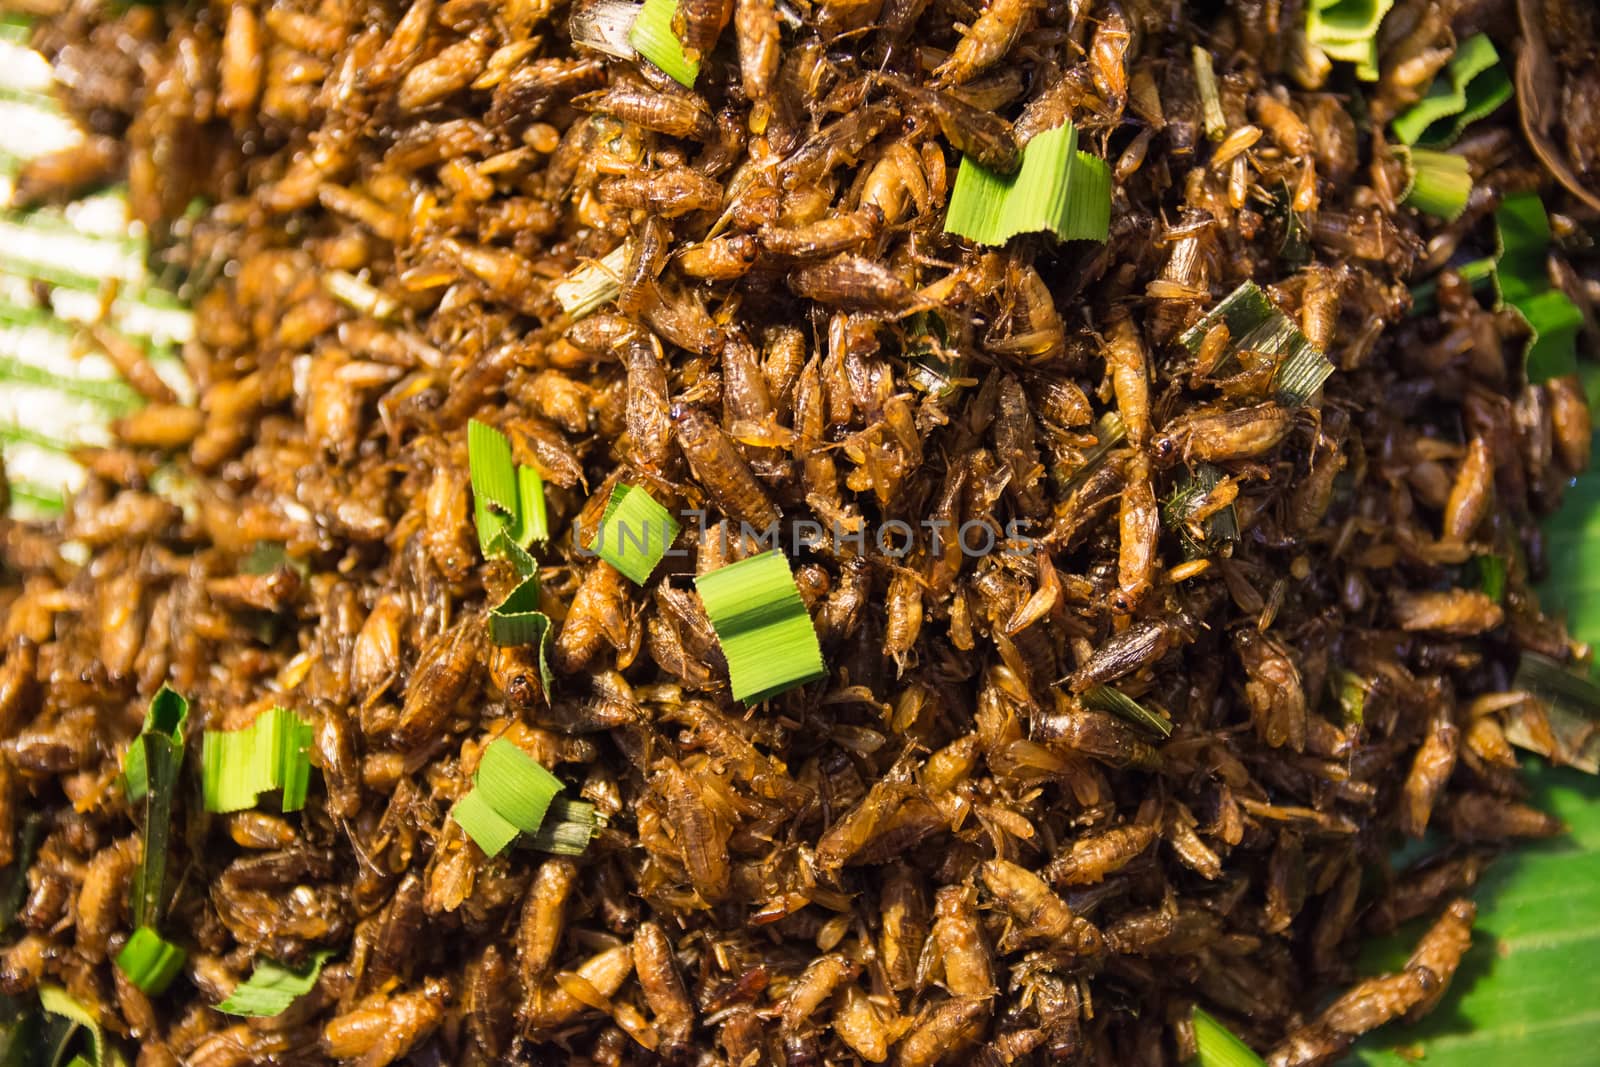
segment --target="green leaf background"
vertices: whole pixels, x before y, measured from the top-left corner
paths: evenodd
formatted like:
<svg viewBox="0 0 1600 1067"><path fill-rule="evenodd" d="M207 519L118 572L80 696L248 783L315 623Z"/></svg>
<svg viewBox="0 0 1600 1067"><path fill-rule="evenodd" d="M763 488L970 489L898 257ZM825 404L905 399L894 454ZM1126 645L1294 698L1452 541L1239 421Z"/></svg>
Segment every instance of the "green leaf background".
<svg viewBox="0 0 1600 1067"><path fill-rule="evenodd" d="M1568 825L1569 834L1517 849L1493 863L1472 894L1479 907L1473 943L1445 999L1431 1015L1413 1026L1391 1026L1370 1034L1349 1061L1374 1067L1400 1067L1418 1062L1439 1067L1586 1067L1600 1063L1600 779L1528 756L1525 773L1536 805L1557 815ZM1565 613L1572 636L1600 646L1600 466L1594 466L1570 487L1558 512L1544 525L1549 575L1538 591L1546 611ZM1403 961L1419 929L1413 928L1371 946L1363 956L1364 972L1373 974ZM1591 405L1595 404L1600 373L1589 378Z"/></svg>

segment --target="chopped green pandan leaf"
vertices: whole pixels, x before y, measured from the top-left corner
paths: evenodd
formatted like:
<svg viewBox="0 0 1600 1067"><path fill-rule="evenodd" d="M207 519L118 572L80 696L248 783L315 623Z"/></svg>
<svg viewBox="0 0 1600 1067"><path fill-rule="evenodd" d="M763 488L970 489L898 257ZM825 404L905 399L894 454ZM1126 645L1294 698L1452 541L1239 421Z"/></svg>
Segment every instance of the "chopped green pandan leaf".
<svg viewBox="0 0 1600 1067"><path fill-rule="evenodd" d="M1525 349L1525 364L1528 381L1535 384L1577 372L1576 337L1583 324L1582 312L1548 279L1547 258L1552 234L1544 207L1536 191L1508 195L1495 213L1499 254L1494 276L1501 305L1515 310L1531 331Z"/></svg>
<svg viewBox="0 0 1600 1067"><path fill-rule="evenodd" d="M645 0L629 35L629 41L641 55L685 87L692 88L698 76L700 65L699 60L689 60L671 25L677 6L676 0Z"/></svg>
<svg viewBox="0 0 1600 1067"><path fill-rule="evenodd" d="M1203 122L1208 138L1213 141L1223 141L1227 132L1227 120L1221 104L1212 55L1206 48L1196 44L1192 49L1191 55L1197 88L1201 98Z"/></svg>
<svg viewBox="0 0 1600 1067"><path fill-rule="evenodd" d="M141 925L134 932L116 958L116 965L136 987L148 995L161 995L181 970L186 959L185 950L164 940L151 927Z"/></svg>
<svg viewBox="0 0 1600 1067"><path fill-rule="evenodd" d="M595 539L588 547L637 585L644 585L682 528L664 507L654 500L645 489L619 483L613 490L597 529Z"/></svg>
<svg viewBox="0 0 1600 1067"><path fill-rule="evenodd" d="M130 906L135 927L156 926L163 910L167 854L171 831L172 805L184 757L184 728L190 708L186 699L165 684L150 702L140 734L134 740L124 760L125 791L131 804L143 803L141 834L141 860L132 880Z"/></svg>
<svg viewBox="0 0 1600 1067"><path fill-rule="evenodd" d="M1312 344L1293 320L1278 308L1261 288L1251 281L1245 281L1178 337L1178 342L1193 354L1199 354L1208 333L1219 321L1226 324L1229 340L1217 365L1222 366L1239 351L1261 352L1279 357L1272 385L1279 401L1287 406L1301 406L1309 401L1334 370L1332 363Z"/></svg>
<svg viewBox="0 0 1600 1067"><path fill-rule="evenodd" d="M1490 114L1513 96L1512 80L1500 64L1498 54L1487 35L1479 33L1460 44L1442 76L1436 77L1421 100L1393 121L1392 128L1401 144L1443 147L1453 144L1471 123Z"/></svg>
<svg viewBox="0 0 1600 1067"><path fill-rule="evenodd" d="M1144 706L1115 687L1108 685L1097 685L1082 694L1080 699L1085 706L1113 714L1162 738L1170 737L1173 727L1168 720L1148 710Z"/></svg>
<svg viewBox="0 0 1600 1067"><path fill-rule="evenodd" d="M542 479L535 469L514 464L509 439L497 429L474 419L468 425L469 473L473 490L475 523L482 551L486 557L497 554L497 538L504 533L511 542L522 548L548 539L548 524Z"/></svg>
<svg viewBox="0 0 1600 1067"><path fill-rule="evenodd" d="M1278 401L1286 407L1300 407L1310 402L1335 369L1332 363L1300 333L1298 327L1294 327L1294 336L1289 339L1287 350L1274 373L1273 388Z"/></svg>
<svg viewBox="0 0 1600 1067"><path fill-rule="evenodd" d="M1014 175L1000 175L967 158L962 159L948 207L944 230L984 245L1002 245L1016 234L1049 231L1063 241L1078 240L1106 241L1110 211L1110 173L1104 161L1077 150L1077 129L1069 122L1035 136L1024 148L1021 167Z"/></svg>
<svg viewBox="0 0 1600 1067"><path fill-rule="evenodd" d="M1231 503L1206 518L1204 527L1198 528L1191 517L1208 495L1223 479L1223 471L1209 464L1201 464L1181 482L1163 509L1163 518L1167 526L1177 532L1189 558L1198 558L1208 555L1225 543L1237 540L1238 534L1236 509ZM1204 535L1197 539L1196 532Z"/></svg>
<svg viewBox="0 0 1600 1067"><path fill-rule="evenodd" d="M1127 437L1126 426L1119 414L1109 410L1096 423L1096 444L1084 453L1082 465L1064 480L1061 491L1063 497L1067 496L1103 465L1109 456Z"/></svg>
<svg viewBox="0 0 1600 1067"><path fill-rule="evenodd" d="M1474 558L1474 567L1476 574L1478 588L1493 601L1503 604L1508 576L1508 563L1503 557L1495 555L1481 555Z"/></svg>
<svg viewBox="0 0 1600 1067"><path fill-rule="evenodd" d="M1368 683L1357 674L1347 669L1339 669L1329 677L1344 720L1347 724L1359 726L1363 724L1366 698L1369 688Z"/></svg>
<svg viewBox="0 0 1600 1067"><path fill-rule="evenodd" d="M734 697L751 704L826 675L816 631L783 554L774 549L697 577L695 583L727 660Z"/></svg>
<svg viewBox="0 0 1600 1067"><path fill-rule="evenodd" d="M536 644L542 686L547 697L555 683L553 672L549 666L549 654L552 631L552 622L540 609L541 587L536 563L529 554L502 532L497 538L493 553L510 561L522 580L503 601L489 612L489 627L492 641L501 646Z"/></svg>
<svg viewBox="0 0 1600 1067"><path fill-rule="evenodd" d="M563 783L509 740L498 738L487 746L482 755L475 779L476 790L495 812L522 832L531 833L539 829L551 800L564 788Z"/></svg>
<svg viewBox="0 0 1600 1067"><path fill-rule="evenodd" d="M1401 198L1404 202L1430 215L1453 222L1466 208L1474 185L1466 157L1447 152L1397 146L1395 152L1405 165L1407 182Z"/></svg>
<svg viewBox="0 0 1600 1067"><path fill-rule="evenodd" d="M1264 1067L1262 1059L1236 1036L1211 1015L1197 1006L1192 1010L1198 1062L1202 1067Z"/></svg>
<svg viewBox="0 0 1600 1067"><path fill-rule="evenodd" d="M1229 330L1230 343L1260 326L1281 312L1262 289L1252 281L1246 281L1221 300L1199 320L1179 336L1178 341L1194 355L1200 352L1206 335L1218 321L1225 322Z"/></svg>
<svg viewBox="0 0 1600 1067"><path fill-rule="evenodd" d="M153 733L164 737L181 748L184 741L183 731L189 712L188 700L164 684L148 706L141 730L141 735ZM127 798L130 803L136 803L144 799L149 780L144 753L139 745L131 746L124 758L124 779Z"/></svg>
<svg viewBox="0 0 1600 1067"><path fill-rule="evenodd" d="M452 807L451 816L487 856L493 857L503 851L518 835L518 828L498 814L488 803L478 789L474 788L467 793Z"/></svg>
<svg viewBox="0 0 1600 1067"><path fill-rule="evenodd" d="M521 843L529 848L560 855L580 855L586 850L591 840L605 822L590 802L558 796L552 800L539 829L523 838Z"/></svg>
<svg viewBox="0 0 1600 1067"><path fill-rule="evenodd" d="M1365 81L1376 81L1378 77L1377 33L1384 17L1393 5L1394 0L1310 0L1307 11L1306 34L1310 43L1327 54L1330 58L1355 64L1357 77Z"/></svg>
<svg viewBox="0 0 1600 1067"><path fill-rule="evenodd" d="M475 518L481 549L487 556L499 533L512 529L520 506L520 496L509 439L502 432L473 418L468 425L469 474L473 492Z"/></svg>
<svg viewBox="0 0 1600 1067"><path fill-rule="evenodd" d="M45 1012L60 1017L69 1023L68 1040L72 1029L83 1028L89 1032L92 1046L92 1062L95 1067L99 1067L106 1062L106 1043L100 1023L91 1011L75 999L62 987L42 982L38 987L39 1003ZM64 1041L61 1048L67 1047Z"/></svg>
<svg viewBox="0 0 1600 1067"><path fill-rule="evenodd" d="M266 959L258 960L251 976L235 988L227 999L215 1007L218 1012L240 1016L263 1017L277 1016L286 1010L294 1000L310 991L315 985L325 963L333 954L332 950L320 950L311 954L309 966L299 971L292 970L282 964Z"/></svg>
<svg viewBox="0 0 1600 1067"><path fill-rule="evenodd" d="M13 860L0 880L0 934L7 930L15 917L29 888L26 877L33 860L41 836L44 818L41 812L33 811L26 815L18 828L13 853Z"/></svg>
<svg viewBox="0 0 1600 1067"><path fill-rule="evenodd" d="M228 812L253 808L262 793L277 789L282 791L281 809L288 813L304 806L309 781L312 728L291 711L276 706L258 716L247 728L233 731L206 731L202 740L203 795L206 811Z"/></svg>

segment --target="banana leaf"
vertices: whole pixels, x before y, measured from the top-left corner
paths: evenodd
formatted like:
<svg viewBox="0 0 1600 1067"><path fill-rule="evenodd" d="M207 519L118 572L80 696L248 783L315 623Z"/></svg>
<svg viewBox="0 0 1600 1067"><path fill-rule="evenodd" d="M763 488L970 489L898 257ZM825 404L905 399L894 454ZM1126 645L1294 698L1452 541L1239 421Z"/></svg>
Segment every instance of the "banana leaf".
<svg viewBox="0 0 1600 1067"><path fill-rule="evenodd" d="M1391 1026L1372 1033L1349 1060L1370 1067L1402 1067L1420 1062L1438 1067L1481 1067L1536 1063L1540 1067L1580 1067L1600 1063L1600 892L1600 778L1528 756L1525 769L1534 804L1559 816L1568 826L1567 835L1515 849L1492 864L1472 894L1479 908L1473 944L1445 998L1430 1016L1411 1026ZM1560 510L1544 524L1549 575L1538 591L1546 610L1566 615L1569 631L1578 640L1600 644L1600 468L1592 468L1568 489ZM1419 930L1413 927L1370 947L1363 955L1363 973L1377 973L1403 962Z"/></svg>

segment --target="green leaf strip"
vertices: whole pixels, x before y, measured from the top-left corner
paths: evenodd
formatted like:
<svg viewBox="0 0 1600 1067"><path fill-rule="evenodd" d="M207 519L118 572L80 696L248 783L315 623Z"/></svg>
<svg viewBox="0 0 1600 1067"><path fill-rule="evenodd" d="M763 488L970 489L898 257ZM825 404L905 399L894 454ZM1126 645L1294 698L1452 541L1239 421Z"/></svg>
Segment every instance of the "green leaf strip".
<svg viewBox="0 0 1600 1067"><path fill-rule="evenodd" d="M183 948L165 941L152 927L141 925L134 932L116 958L116 965L136 987L148 995L155 996L164 992L181 971L187 955Z"/></svg>
<svg viewBox="0 0 1600 1067"><path fill-rule="evenodd" d="M1154 735L1164 738L1170 737L1173 727L1171 722L1147 709L1141 704L1118 689L1109 685L1097 685L1082 694L1081 701L1085 706L1116 715Z"/></svg>
<svg viewBox="0 0 1600 1067"><path fill-rule="evenodd" d="M551 800L563 789L563 783L509 740L500 737L487 746L482 755L475 778L476 789L492 809L522 832L531 833L539 829Z"/></svg>
<svg viewBox="0 0 1600 1067"><path fill-rule="evenodd" d="M525 838L525 844L533 849L559 855L581 855L604 823L590 802L557 796L551 802L543 823L539 829Z"/></svg>
<svg viewBox="0 0 1600 1067"><path fill-rule="evenodd" d="M518 828L494 811L477 788L473 788L452 806L451 816L488 857L493 857L503 851L518 835Z"/></svg>
<svg viewBox="0 0 1600 1067"><path fill-rule="evenodd" d="M60 1017L77 1027L89 1030L93 1049L92 1060L93 1067L102 1067L106 1060L106 1043L100 1023L94 1014L59 986L42 982L38 988L40 1005L46 1012Z"/></svg>
<svg viewBox="0 0 1600 1067"><path fill-rule="evenodd" d="M172 808L184 756L184 728L189 712L189 701L165 684L150 702L140 734L136 736L124 759L124 784L130 804L143 803L141 861L132 879L130 909L135 927L155 927L165 906L165 879L171 830Z"/></svg>
<svg viewBox="0 0 1600 1067"><path fill-rule="evenodd" d="M826 675L815 630L784 555L774 549L697 577L695 583L727 660L734 697L751 704Z"/></svg>
<svg viewBox="0 0 1600 1067"><path fill-rule="evenodd" d="M1392 128L1401 144L1446 147L1455 143L1469 124L1490 114L1513 96L1512 80L1500 64L1498 54L1489 38L1480 32L1461 44L1450 61L1442 77L1436 77L1421 100L1393 121Z"/></svg>
<svg viewBox="0 0 1600 1067"><path fill-rule="evenodd" d="M1308 403L1335 369L1325 355L1313 345L1293 320L1278 308L1261 288L1251 281L1245 281L1178 337L1179 343L1193 354L1199 354L1209 331L1219 322L1226 323L1229 339L1218 366L1230 361L1238 351L1253 351L1278 356L1278 366L1274 373L1273 386L1278 400L1286 406L1295 407Z"/></svg>
<svg viewBox="0 0 1600 1067"><path fill-rule="evenodd" d="M1197 1006L1192 1010L1199 1065L1203 1067L1264 1067L1262 1059L1214 1017Z"/></svg>
<svg viewBox="0 0 1600 1067"><path fill-rule="evenodd" d="M1577 372L1576 337L1583 324L1582 313L1565 294L1550 282L1547 263L1551 232L1546 211L1536 191L1508 195L1496 212L1498 255L1494 277L1501 306L1513 309L1526 323L1530 332L1525 348L1525 365L1528 382L1536 384Z"/></svg>
<svg viewBox="0 0 1600 1067"><path fill-rule="evenodd" d="M629 34L629 41L641 55L685 87L693 88L700 69L699 61L690 59L686 54L671 25L677 6L676 0L646 0Z"/></svg>
<svg viewBox="0 0 1600 1067"><path fill-rule="evenodd" d="M1392 7L1394 0L1310 0L1307 12L1306 32L1309 42L1326 53L1330 58L1355 64L1357 77L1365 81L1377 81L1379 74L1378 65L1377 34L1383 18Z"/></svg>
<svg viewBox="0 0 1600 1067"><path fill-rule="evenodd" d="M598 526L594 540L588 547L636 585L644 585L682 528L671 514L643 488L619 483L613 490Z"/></svg>
<svg viewBox="0 0 1600 1067"><path fill-rule="evenodd" d="M1600 721L1600 687L1588 678L1570 671L1555 661L1535 652L1525 651L1521 656L1512 687L1539 700L1593 720Z"/></svg>
<svg viewBox="0 0 1600 1067"><path fill-rule="evenodd" d="M259 715L247 728L233 731L206 731L202 740L203 794L206 811L227 812L254 808L261 793L277 789L282 791L281 809L287 813L304 807L309 781L312 727L290 710L275 707Z"/></svg>
<svg viewBox="0 0 1600 1067"><path fill-rule="evenodd" d="M1078 240L1106 241L1110 214L1110 172L1104 161L1077 150L1078 130L1069 122L1035 136L1024 149L1021 167L1014 175L999 175L966 157L962 159L950 199L944 230L984 245L1000 246L1017 234L1049 231L1063 241Z"/></svg>
<svg viewBox="0 0 1600 1067"><path fill-rule="evenodd" d="M230 1015L257 1017L277 1016L286 1010L294 1000L310 991L314 986L326 961L333 955L332 950L320 950L311 954L309 966L300 972L268 959L258 960L251 976L235 988L227 999L217 1005L215 1010Z"/></svg>
<svg viewBox="0 0 1600 1067"><path fill-rule="evenodd" d="M1407 181L1401 200L1421 211L1447 221L1455 221L1468 205L1473 185L1468 162L1465 157L1442 151L1396 146L1395 153L1405 166Z"/></svg>

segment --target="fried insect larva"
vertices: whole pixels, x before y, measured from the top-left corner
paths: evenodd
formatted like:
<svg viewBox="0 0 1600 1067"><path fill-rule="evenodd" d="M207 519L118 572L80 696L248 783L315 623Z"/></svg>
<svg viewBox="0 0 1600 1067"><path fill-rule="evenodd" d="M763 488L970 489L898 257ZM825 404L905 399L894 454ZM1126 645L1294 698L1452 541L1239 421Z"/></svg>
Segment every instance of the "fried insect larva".
<svg viewBox="0 0 1600 1067"><path fill-rule="evenodd" d="M635 931L632 947L635 971L661 1037L670 1044L682 1044L689 1039L696 1013L687 991L670 940L658 923L644 922Z"/></svg>
<svg viewBox="0 0 1600 1067"><path fill-rule="evenodd" d="M1059 951L1076 956L1095 956L1103 952L1104 942L1100 931L1086 920L1074 915L1064 902L1034 873L1009 861L996 859L985 862L980 869L984 885L1017 924L1018 932L1023 939L1039 939Z"/></svg>
<svg viewBox="0 0 1600 1067"><path fill-rule="evenodd" d="M1038 5L1035 0L992 0L964 33L949 58L934 71L934 80L956 84L966 82L1004 57L1030 22Z"/></svg>
<svg viewBox="0 0 1600 1067"><path fill-rule="evenodd" d="M1156 828L1150 825L1135 823L1081 838L1073 842L1070 850L1058 854L1046 868L1045 877L1059 887L1099 883L1142 855L1158 837Z"/></svg>
<svg viewBox="0 0 1600 1067"><path fill-rule="evenodd" d="M943 973L943 984L952 995L964 997L992 997L995 992L992 952L979 921L974 888L969 886L943 886L936 893L934 918L929 949L937 952L936 960ZM925 949L924 966L929 962Z"/></svg>

